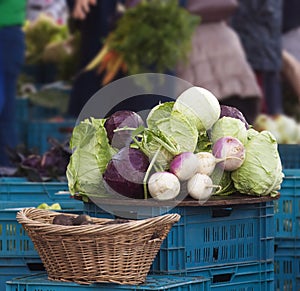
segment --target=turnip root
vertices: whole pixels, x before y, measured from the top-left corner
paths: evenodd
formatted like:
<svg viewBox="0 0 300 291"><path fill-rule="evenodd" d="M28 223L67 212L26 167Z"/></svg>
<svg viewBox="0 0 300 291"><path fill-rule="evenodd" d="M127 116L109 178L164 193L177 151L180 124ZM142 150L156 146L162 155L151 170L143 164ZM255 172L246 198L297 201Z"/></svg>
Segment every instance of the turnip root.
<svg viewBox="0 0 300 291"><path fill-rule="evenodd" d="M150 176L148 183L148 189L151 195L154 199L161 200L169 200L174 198L178 196L180 191L180 182L178 178L173 174L169 172L156 172Z"/></svg>
<svg viewBox="0 0 300 291"><path fill-rule="evenodd" d="M174 157L170 164L170 172L177 176L180 181L185 181L189 179L197 172L198 166L198 159L194 153L190 152L183 152L178 155Z"/></svg>
<svg viewBox="0 0 300 291"><path fill-rule="evenodd" d="M199 201L200 204L204 204L213 194L213 189L215 188L219 188L220 190L220 185L213 185L213 183L211 179L208 175L197 173L192 177L192 178L188 180L187 185L188 194L193 198Z"/></svg>

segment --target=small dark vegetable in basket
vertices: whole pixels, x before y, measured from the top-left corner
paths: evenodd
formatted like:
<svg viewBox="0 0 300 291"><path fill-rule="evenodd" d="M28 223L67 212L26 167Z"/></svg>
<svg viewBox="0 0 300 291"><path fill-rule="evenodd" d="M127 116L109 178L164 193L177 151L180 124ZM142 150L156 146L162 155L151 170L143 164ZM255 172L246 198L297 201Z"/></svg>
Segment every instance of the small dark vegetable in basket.
<svg viewBox="0 0 300 291"><path fill-rule="evenodd" d="M60 215L55 216L53 219L52 223L55 224L60 225L69 226L73 225L73 220L71 216L69 216L62 214L58 214Z"/></svg>
<svg viewBox="0 0 300 291"><path fill-rule="evenodd" d="M78 217L73 218L73 225L78 225L87 224L87 222L91 222L91 217L89 215L81 214L77 216Z"/></svg>
<svg viewBox="0 0 300 291"><path fill-rule="evenodd" d="M73 226L84 225L94 224L94 223L89 215L81 214L75 217L69 216L64 214L60 214L56 216L55 216L52 222L54 224L69 226Z"/></svg>

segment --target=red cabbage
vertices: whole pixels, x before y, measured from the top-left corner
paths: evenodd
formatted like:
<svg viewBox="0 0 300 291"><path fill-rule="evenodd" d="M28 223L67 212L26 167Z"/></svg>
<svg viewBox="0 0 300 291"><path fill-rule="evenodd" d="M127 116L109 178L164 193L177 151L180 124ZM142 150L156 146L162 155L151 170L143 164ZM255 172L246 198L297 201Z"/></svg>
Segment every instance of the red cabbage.
<svg viewBox="0 0 300 291"><path fill-rule="evenodd" d="M130 198L139 199L143 199L144 195L143 186L143 181L144 177L149 165L149 160L147 156L142 152L140 150L128 147L124 147L116 154L112 158L108 164L106 170L103 175L103 178L106 183L111 189L119 194L123 195Z"/></svg>
<svg viewBox="0 0 300 291"><path fill-rule="evenodd" d="M235 107L231 106L223 105L221 105L221 113L219 118L221 118L225 116L235 118L241 120L245 125L246 129L249 129L249 125L244 116L242 112Z"/></svg>
<svg viewBox="0 0 300 291"><path fill-rule="evenodd" d="M113 132L118 128L128 127L131 128L137 128L140 126L144 125L144 122L140 115L133 111L125 110L120 110L122 111L117 111L107 118L104 124L110 144L114 147L120 149L124 147L129 145L132 141L131 135L132 131L130 130L125 130Z"/></svg>

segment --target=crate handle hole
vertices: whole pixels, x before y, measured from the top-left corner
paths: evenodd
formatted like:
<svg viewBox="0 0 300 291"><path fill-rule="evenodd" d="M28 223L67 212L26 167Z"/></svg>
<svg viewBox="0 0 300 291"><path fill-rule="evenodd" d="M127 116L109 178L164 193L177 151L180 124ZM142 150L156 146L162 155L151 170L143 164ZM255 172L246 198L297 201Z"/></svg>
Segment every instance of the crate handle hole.
<svg viewBox="0 0 300 291"><path fill-rule="evenodd" d="M27 263L27 266L30 271L45 271L45 268L42 262L41 263L33 262L29 263L31 262Z"/></svg>
<svg viewBox="0 0 300 291"><path fill-rule="evenodd" d="M214 260L218 260L218 256L219 250L218 248L213 248L213 258Z"/></svg>
<svg viewBox="0 0 300 291"><path fill-rule="evenodd" d="M225 208L224 207L220 208L213 208L212 211L212 215L213 219L215 217L227 217L231 215L232 210L233 209L229 207Z"/></svg>
<svg viewBox="0 0 300 291"><path fill-rule="evenodd" d="M226 274L221 274L215 275L213 276L212 281L213 283L228 282L230 281L233 275L233 273L224 273Z"/></svg>

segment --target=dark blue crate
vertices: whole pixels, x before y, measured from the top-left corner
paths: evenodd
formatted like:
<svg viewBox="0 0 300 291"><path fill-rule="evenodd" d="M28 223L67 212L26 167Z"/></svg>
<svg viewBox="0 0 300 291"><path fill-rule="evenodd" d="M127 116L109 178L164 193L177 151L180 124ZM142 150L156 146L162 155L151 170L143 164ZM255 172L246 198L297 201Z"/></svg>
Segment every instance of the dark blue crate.
<svg viewBox="0 0 300 291"><path fill-rule="evenodd" d="M32 275L41 273L45 273L45 269L40 259L38 258L0 258L0 291L5 290L6 286L6 281L11 280L16 277L18 277L28 275Z"/></svg>
<svg viewBox="0 0 300 291"><path fill-rule="evenodd" d="M300 290L300 239L275 239L275 252L274 259L275 281L275 291L287 290L292 291L296 291Z"/></svg>
<svg viewBox="0 0 300 291"><path fill-rule="evenodd" d="M165 213L177 213L181 215L180 221L173 226L167 237L163 242L154 262L152 268L152 273L177 274L187 274L193 271L205 268L230 264L239 264L273 259L274 255L274 212L273 201L259 203L236 205L220 207L200 206L194 207L190 206L164 207L157 207L114 205L114 212L119 214L126 213L126 217L131 216L139 219L149 216L159 215ZM114 218L114 216L103 210L94 203L84 203L84 212L92 216L110 218Z"/></svg>
<svg viewBox="0 0 300 291"><path fill-rule="evenodd" d="M28 136L27 145L29 149L37 149L41 155L48 150L51 146L48 140L49 138L53 138L62 143L68 142L72 134L73 129L75 125L76 120L65 120L59 121L51 120L53 121L47 120L32 120L28 122Z"/></svg>
<svg viewBox="0 0 300 291"><path fill-rule="evenodd" d="M262 261L260 262L218 266L209 268L199 271L191 272L190 276L191 275L196 276L203 276L211 279L211 290L216 291L274 291L274 266L273 261Z"/></svg>
<svg viewBox="0 0 300 291"><path fill-rule="evenodd" d="M74 283L49 281L44 273L40 275L31 276L20 278L16 278L7 282L6 287L6 291L70 291L68 290L79 291L99 290L108 291L146 291L150 290L154 291L158 290L163 291L210 291L210 280L202 277L188 277L166 276L149 276L146 278L146 282L137 286L127 285L121 285L110 283L97 283L89 285L81 285Z"/></svg>
<svg viewBox="0 0 300 291"><path fill-rule="evenodd" d="M9 209L0 209L0 258L40 258L31 240L24 229L23 229L22 225L17 222L16 218L17 212L21 209L19 208ZM61 210L58 212L69 213L74 213L78 214L82 213L82 208L78 208L77 205L67 205Z"/></svg>
<svg viewBox="0 0 300 291"><path fill-rule="evenodd" d="M274 202L275 220L275 228L276 230L275 237L282 238L300 238L300 169L288 169L283 171L285 176L281 185L280 194L280 198Z"/></svg>
<svg viewBox="0 0 300 291"><path fill-rule="evenodd" d="M2 177L0 180L0 202L4 203L9 202L16 202L20 203L18 207L24 207L23 202L29 203L33 203L35 204L30 206L37 206L39 203L70 202L79 206L83 206L83 202L73 199L68 190L68 183L66 182L53 181L45 182L29 182L26 178L20 177Z"/></svg>
<svg viewBox="0 0 300 291"><path fill-rule="evenodd" d="M279 144L278 147L279 154L281 159L281 164L282 162L283 169L299 169L300 167L300 145L298 144Z"/></svg>

